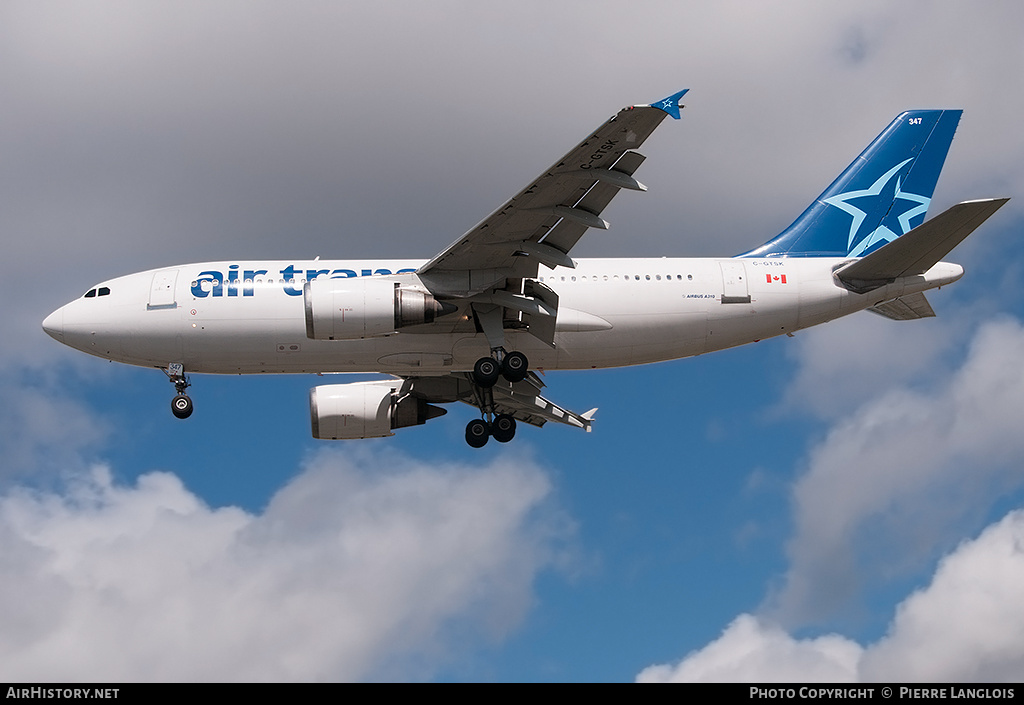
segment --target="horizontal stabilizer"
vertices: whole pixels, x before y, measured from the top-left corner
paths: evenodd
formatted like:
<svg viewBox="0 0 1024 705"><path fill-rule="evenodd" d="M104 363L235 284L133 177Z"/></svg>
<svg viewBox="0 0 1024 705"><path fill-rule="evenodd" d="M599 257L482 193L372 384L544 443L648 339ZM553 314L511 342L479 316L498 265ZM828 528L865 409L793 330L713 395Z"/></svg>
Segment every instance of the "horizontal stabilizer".
<svg viewBox="0 0 1024 705"><path fill-rule="evenodd" d="M864 257L838 270L835 275L852 290L861 293L873 290L899 278L924 274L1010 199L1001 198L962 202Z"/></svg>
<svg viewBox="0 0 1024 705"><path fill-rule="evenodd" d="M934 311L924 294L919 292L881 303L866 310L893 320L912 320L936 316Z"/></svg>

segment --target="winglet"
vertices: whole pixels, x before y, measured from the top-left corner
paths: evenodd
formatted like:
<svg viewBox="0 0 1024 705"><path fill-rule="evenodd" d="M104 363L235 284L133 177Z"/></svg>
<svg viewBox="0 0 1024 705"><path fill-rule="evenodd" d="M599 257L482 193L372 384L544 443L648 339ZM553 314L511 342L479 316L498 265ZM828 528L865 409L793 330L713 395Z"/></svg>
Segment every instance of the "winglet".
<svg viewBox="0 0 1024 705"><path fill-rule="evenodd" d="M689 89L684 89L666 98L651 104L650 107L658 108L675 119L680 119L680 106L679 101L683 95L687 93Z"/></svg>
<svg viewBox="0 0 1024 705"><path fill-rule="evenodd" d="M592 421L598 409L596 407L592 409L581 415L582 418L588 421Z"/></svg>

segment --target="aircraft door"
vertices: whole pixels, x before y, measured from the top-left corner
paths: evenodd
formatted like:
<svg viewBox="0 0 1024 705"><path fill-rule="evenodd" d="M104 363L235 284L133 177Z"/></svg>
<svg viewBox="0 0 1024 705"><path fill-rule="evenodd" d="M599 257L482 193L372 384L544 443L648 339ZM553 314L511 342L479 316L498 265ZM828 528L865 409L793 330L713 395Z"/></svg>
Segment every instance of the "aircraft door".
<svg viewBox="0 0 1024 705"><path fill-rule="evenodd" d="M153 276L147 309L150 310L176 307L176 296L175 291L178 269L169 269L155 272Z"/></svg>
<svg viewBox="0 0 1024 705"><path fill-rule="evenodd" d="M723 284L721 302L725 304L742 303L751 303L751 297L749 293L743 260L725 260L720 262Z"/></svg>

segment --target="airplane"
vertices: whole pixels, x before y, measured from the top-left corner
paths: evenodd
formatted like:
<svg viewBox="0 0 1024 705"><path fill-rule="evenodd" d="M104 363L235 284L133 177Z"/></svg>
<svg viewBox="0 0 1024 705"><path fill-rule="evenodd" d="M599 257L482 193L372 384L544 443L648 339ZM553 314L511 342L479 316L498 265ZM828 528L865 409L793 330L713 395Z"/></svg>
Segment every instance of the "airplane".
<svg viewBox="0 0 1024 705"><path fill-rule="evenodd" d="M309 395L312 435L320 440L390 437L396 429L420 425L447 412L438 405L464 401L481 412L466 427L465 439L471 447L513 440L519 422L540 427L553 421L590 431L596 409L578 414L544 397L540 372L629 366L690 357L794 332L864 310L900 321L935 316L924 292L960 280L963 267L940 260L1009 199L999 198L960 202L927 222L926 213L962 110L914 110L899 114L788 228L756 249L729 258L573 259L569 252L589 229L608 229L602 213L619 190L647 191L633 175L645 159L637 150L668 115L679 120L684 89L660 101L623 108L498 209L430 260L221 261L165 267L103 281L43 320L44 331L65 345L109 360L162 369L176 389L171 412L181 419L193 414L189 373L385 373L387 379L315 386Z"/></svg>

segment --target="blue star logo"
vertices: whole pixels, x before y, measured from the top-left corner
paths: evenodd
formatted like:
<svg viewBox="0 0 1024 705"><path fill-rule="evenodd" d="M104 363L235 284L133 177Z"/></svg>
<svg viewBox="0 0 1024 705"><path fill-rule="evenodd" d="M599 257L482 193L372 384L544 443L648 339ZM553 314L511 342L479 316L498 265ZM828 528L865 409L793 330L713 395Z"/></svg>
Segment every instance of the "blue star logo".
<svg viewBox="0 0 1024 705"><path fill-rule="evenodd" d="M889 170L866 189L848 192L824 199L825 203L836 207L850 215L852 219L848 241L848 256L859 256L880 242L891 242L911 229L911 219L925 213L930 203L930 198L902 191L901 186L903 178L898 175L902 168L912 160L907 159ZM869 203L892 204L883 220L888 220L898 213L897 220L901 232L897 233L885 225L880 225L870 232L861 234L860 230L868 213L850 202L859 199L870 199ZM910 202L903 207L903 212L899 213L898 201Z"/></svg>
<svg viewBox="0 0 1024 705"><path fill-rule="evenodd" d="M673 106L674 105L672 100L671 99L667 99L662 102L662 107L666 110L670 110Z"/></svg>

